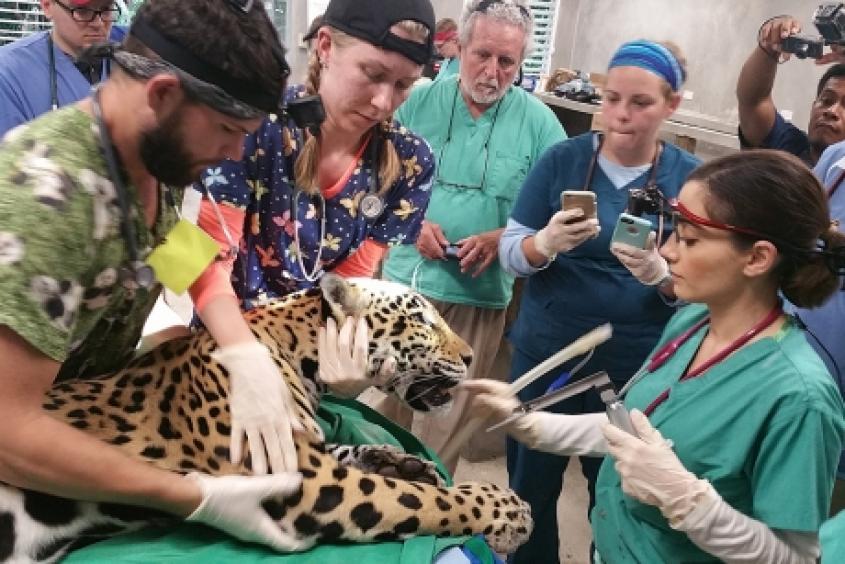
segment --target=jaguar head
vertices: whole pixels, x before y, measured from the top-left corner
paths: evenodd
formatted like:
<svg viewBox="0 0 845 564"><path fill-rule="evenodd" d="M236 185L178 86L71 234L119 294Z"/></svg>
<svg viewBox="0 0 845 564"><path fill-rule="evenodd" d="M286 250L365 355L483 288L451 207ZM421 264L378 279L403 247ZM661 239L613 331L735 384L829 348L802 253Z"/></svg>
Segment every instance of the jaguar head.
<svg viewBox="0 0 845 564"><path fill-rule="evenodd" d="M401 284L380 280L364 278L345 279L328 273L320 280L324 298L339 325L343 323L347 316L364 317L370 327L370 373L376 387L387 393L394 394L416 411L429 411L448 407L452 399L452 388L466 377L468 367L472 359L472 348L448 326L431 303L418 293Z"/></svg>

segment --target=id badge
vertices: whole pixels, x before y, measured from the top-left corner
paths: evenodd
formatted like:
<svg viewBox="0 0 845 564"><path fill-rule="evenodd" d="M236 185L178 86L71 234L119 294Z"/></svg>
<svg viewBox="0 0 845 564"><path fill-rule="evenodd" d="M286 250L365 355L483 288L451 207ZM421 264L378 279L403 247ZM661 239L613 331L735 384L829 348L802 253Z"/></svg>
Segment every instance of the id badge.
<svg viewBox="0 0 845 564"><path fill-rule="evenodd" d="M178 295L184 293L188 288L214 260L218 254L220 249L218 244L215 240L199 227L187 220L181 218L167 235L164 241L149 254L145 262L153 268L157 279L167 288Z"/></svg>

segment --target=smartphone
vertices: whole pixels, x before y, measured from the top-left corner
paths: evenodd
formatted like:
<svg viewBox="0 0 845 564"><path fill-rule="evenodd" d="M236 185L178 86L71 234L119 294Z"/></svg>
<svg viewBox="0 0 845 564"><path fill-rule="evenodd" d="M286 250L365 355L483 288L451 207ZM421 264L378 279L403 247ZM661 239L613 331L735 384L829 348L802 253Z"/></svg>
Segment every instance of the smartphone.
<svg viewBox="0 0 845 564"><path fill-rule="evenodd" d="M649 234L652 229L652 225L651 221L625 213L620 214L611 239L611 244L616 242L628 244L637 248L644 249L646 245Z"/></svg>
<svg viewBox="0 0 845 564"><path fill-rule="evenodd" d="M460 248L456 245L449 245L444 248L444 258L449 259L458 259L458 252Z"/></svg>
<svg viewBox="0 0 845 564"><path fill-rule="evenodd" d="M564 190L561 195L561 207L563 211L579 208L583 211L585 219L597 219L596 197L595 193L591 191Z"/></svg>

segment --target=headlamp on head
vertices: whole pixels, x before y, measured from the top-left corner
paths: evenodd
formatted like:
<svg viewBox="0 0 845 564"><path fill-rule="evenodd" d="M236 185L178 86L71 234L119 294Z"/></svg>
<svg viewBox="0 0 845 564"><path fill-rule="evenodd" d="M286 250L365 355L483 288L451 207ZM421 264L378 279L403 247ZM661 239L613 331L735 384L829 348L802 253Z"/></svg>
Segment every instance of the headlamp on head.
<svg viewBox="0 0 845 564"><path fill-rule="evenodd" d="M129 33L157 55L162 61L184 73L197 81L215 88L241 106L251 108L257 114L279 112L281 107L282 87L269 89L257 81L249 81L235 78L214 62L207 60L184 45L178 38L169 36L159 31L153 23L139 15L134 20ZM272 45L272 54L284 80L290 75L290 69L280 45ZM225 0L228 5L245 14L253 7L253 0Z"/></svg>

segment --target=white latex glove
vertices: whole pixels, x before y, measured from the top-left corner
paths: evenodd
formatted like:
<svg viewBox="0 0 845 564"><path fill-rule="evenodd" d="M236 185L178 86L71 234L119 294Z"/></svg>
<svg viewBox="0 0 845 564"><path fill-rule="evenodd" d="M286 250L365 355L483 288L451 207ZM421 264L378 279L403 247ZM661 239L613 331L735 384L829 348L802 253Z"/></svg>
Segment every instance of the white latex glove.
<svg viewBox="0 0 845 564"><path fill-rule="evenodd" d="M278 551L293 551L303 549L302 542L283 532L279 526L262 507L262 502L268 498L289 496L298 492L303 477L297 472L288 472L269 476L225 476L215 477L198 473L190 473L184 478L196 481L202 492L202 501L196 510L186 518L187 521L202 523L219 529L243 541L267 545Z"/></svg>
<svg viewBox="0 0 845 564"><path fill-rule="evenodd" d="M601 229L597 219L583 219L584 212L579 208L556 212L546 226L537 232L534 237L534 244L537 251L550 259L555 257L559 253L568 251L579 245L588 239L597 235ZM574 223L566 223L574 220Z"/></svg>
<svg viewBox="0 0 845 564"><path fill-rule="evenodd" d="M705 500L710 487L708 481L699 479L682 465L670 445L639 410L631 410L632 424L639 437L631 435L610 424L604 426L603 431L608 447L609 454L616 460L615 467L621 479L623 492L644 503L658 507L671 524L680 523L700 502Z"/></svg>
<svg viewBox="0 0 845 564"><path fill-rule="evenodd" d="M331 392L342 397L352 398L356 397L369 386L382 384L396 373L396 358L390 357L383 363L377 378L370 378L368 371L368 348L369 340L367 323L363 318L355 322L348 316L339 332L335 320L329 316L325 328L319 328L318 355L319 377L329 388Z"/></svg>
<svg viewBox="0 0 845 564"><path fill-rule="evenodd" d="M624 243L613 243L610 250L638 281L645 285L651 286L658 285L669 276L669 269L667 261L660 255L656 245L656 233L650 232L645 249L640 249Z"/></svg>
<svg viewBox="0 0 845 564"><path fill-rule="evenodd" d="M536 450L567 456L603 456L607 452L604 438L601 431L602 425L608 421L605 413L594 413L575 415L568 415L543 412L533 412L518 418L504 427L508 434L518 441ZM513 411L519 404L519 400L511 393L509 385L500 381L481 379L473 379L458 384L459 389L467 391L471 394L471 407L474 416L489 419L492 424L513 415Z"/></svg>
<svg viewBox="0 0 845 564"><path fill-rule="evenodd" d="M268 349L258 342L250 342L220 349L211 355L224 366L230 375L230 392L229 403L231 415L230 461L237 465L242 459L244 434L248 440L254 474L266 474L268 470L268 454L270 467L274 473L297 469L297 459L292 432L304 430L293 409L294 402L286 383Z"/></svg>

